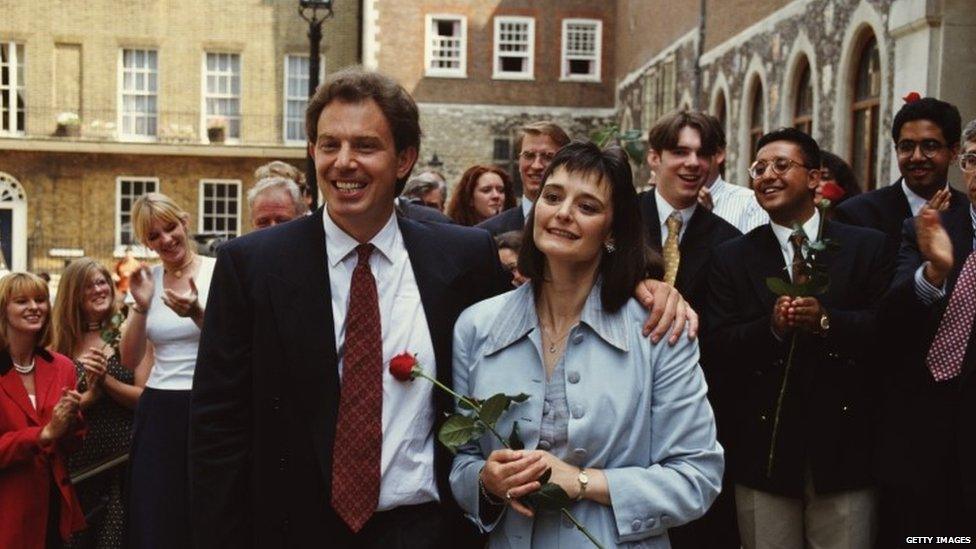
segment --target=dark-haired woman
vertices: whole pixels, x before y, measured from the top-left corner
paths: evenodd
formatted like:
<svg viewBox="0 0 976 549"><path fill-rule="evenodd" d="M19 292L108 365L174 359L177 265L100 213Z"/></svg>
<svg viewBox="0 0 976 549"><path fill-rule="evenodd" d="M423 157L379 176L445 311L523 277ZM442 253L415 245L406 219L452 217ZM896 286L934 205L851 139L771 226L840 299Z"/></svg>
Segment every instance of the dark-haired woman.
<svg viewBox="0 0 976 549"><path fill-rule="evenodd" d="M838 200L833 203L834 208L851 197L861 194L862 190L858 182L853 170L847 162L838 156L830 152L821 150L821 163L822 165L820 182L817 191L819 200L820 194L820 189L825 184L830 183L834 183L841 187L844 191L844 195Z"/></svg>
<svg viewBox="0 0 976 549"><path fill-rule="evenodd" d="M75 391L75 369L70 358L44 350L49 341L49 298L47 283L31 273L7 274L0 282L0 548L41 549L60 547L70 535L84 527L84 516L68 476L67 455L80 446L84 427L79 412L82 395Z"/></svg>
<svg viewBox="0 0 976 549"><path fill-rule="evenodd" d="M675 346L653 345L640 331L647 311L630 295L644 272L646 257L631 171L625 155L617 148L602 151L593 144L575 142L561 149L547 169L539 197L529 217L518 268L530 281L512 292L476 304L461 314L455 329L454 384L461 393L484 399L496 393L531 395L504 415L496 428L507 436L517 420L526 450L505 450L493 436L485 436L456 456L450 484L458 502L483 530L491 532L490 547L589 547L589 541L557 512L533 512L518 499L540 488L539 477L549 468L552 480L576 500L568 510L607 547L642 542L644 547L668 547L667 529L702 516L719 491L723 469L723 457L698 360L698 344L681 337Z"/></svg>
<svg viewBox="0 0 976 549"><path fill-rule="evenodd" d="M96 376L88 375L89 390L83 394L81 405L88 427L85 443L70 459L71 475L85 477L76 483L76 490L88 523L88 529L72 538L71 547L122 547L127 514L122 496L127 471L126 459L131 443L133 413L148 375L148 364L143 363L135 372L123 368L113 346L103 341L102 334L111 328L112 317L118 310L114 284L106 267L91 258L80 258L68 265L61 277L52 322L54 334L52 347L58 352L73 358L79 379L88 372L99 372Z"/></svg>
<svg viewBox="0 0 976 549"><path fill-rule="evenodd" d="M507 209L515 206L515 199L513 185L510 176L503 170L490 166L476 165L468 169L462 176L454 191L448 207L448 215L455 223L466 226L473 226Z"/></svg>

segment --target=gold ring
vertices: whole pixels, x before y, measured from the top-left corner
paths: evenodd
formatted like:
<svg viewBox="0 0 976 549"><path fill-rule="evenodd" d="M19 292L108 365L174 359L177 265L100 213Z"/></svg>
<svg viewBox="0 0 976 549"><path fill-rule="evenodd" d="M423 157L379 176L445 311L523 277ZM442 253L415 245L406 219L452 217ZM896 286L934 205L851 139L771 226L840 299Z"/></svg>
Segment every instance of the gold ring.
<svg viewBox="0 0 976 549"><path fill-rule="evenodd" d="M511 501L512 499L511 491L509 490L510 491L506 491L505 496L506 500Z"/></svg>

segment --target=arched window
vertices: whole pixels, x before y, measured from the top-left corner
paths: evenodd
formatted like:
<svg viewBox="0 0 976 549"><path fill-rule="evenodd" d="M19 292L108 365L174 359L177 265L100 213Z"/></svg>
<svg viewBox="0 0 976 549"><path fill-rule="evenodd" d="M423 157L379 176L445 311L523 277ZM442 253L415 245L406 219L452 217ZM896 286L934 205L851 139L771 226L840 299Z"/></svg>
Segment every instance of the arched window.
<svg viewBox="0 0 976 549"><path fill-rule="evenodd" d="M851 105L852 128L851 151L850 157L855 174L868 190L875 189L877 180L877 152L879 124L881 73L878 43L873 34L867 34L862 42L854 69L853 80L854 86L853 101Z"/></svg>
<svg viewBox="0 0 976 549"><path fill-rule="evenodd" d="M749 140L750 146L748 163L751 163L755 158L758 151L758 141L764 133L764 116L763 89L761 81L757 76L753 89L753 94L750 101L750 115Z"/></svg>
<svg viewBox="0 0 976 549"><path fill-rule="evenodd" d="M724 133L727 132L727 114L725 94L724 91L719 90L716 98L712 114L717 118Z"/></svg>
<svg viewBox="0 0 976 549"><path fill-rule="evenodd" d="M811 67L805 56L800 62L801 64L798 73L798 77L796 81L793 122L793 127L800 130L809 135L812 135L813 117L813 93Z"/></svg>

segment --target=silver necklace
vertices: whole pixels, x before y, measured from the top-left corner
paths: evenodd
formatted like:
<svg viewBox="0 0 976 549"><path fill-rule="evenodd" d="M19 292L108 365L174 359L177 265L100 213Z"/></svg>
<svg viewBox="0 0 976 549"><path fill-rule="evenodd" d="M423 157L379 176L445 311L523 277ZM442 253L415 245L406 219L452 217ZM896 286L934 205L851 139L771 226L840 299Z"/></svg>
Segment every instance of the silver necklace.
<svg viewBox="0 0 976 549"><path fill-rule="evenodd" d="M27 365L23 365L13 362L14 369L20 374L25 375L30 374L34 370L35 366L35 362L33 358Z"/></svg>
<svg viewBox="0 0 976 549"><path fill-rule="evenodd" d="M550 343L548 347L548 351L554 355L557 351L557 345L561 343L568 335L572 329L571 326L562 336L557 339L553 339L550 334L549 337ZM542 326L543 331L544 335L549 335L549 330L544 326Z"/></svg>

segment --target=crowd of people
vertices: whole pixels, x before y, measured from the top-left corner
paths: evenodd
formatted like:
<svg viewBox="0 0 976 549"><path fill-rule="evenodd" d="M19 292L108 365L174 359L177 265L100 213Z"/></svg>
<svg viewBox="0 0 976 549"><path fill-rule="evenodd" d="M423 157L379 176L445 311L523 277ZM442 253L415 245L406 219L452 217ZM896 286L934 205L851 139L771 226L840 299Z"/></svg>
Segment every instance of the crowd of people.
<svg viewBox="0 0 976 549"><path fill-rule="evenodd" d="M417 105L401 86L379 73L350 68L332 75L310 99L305 121L319 188L310 189L299 169L280 161L259 167L247 196L253 232L221 244L216 259L197 253L189 233L190 214L165 194L149 193L133 204L133 233L160 260L152 268L127 255L114 273L91 258L72 260L61 277L52 307L47 283L31 273L9 273L0 287L0 547L554 547L623 546L694 548L889 548L931 535L971 544L976 527L976 473L971 469L976 411L976 120L964 127L957 108L933 97L906 100L889 128L900 174L893 184L857 181L848 163L796 128L776 129L759 138L748 189L724 181L725 129L708 113L677 110L649 128L646 160L654 185L638 194L630 161L621 148L575 140L552 121L530 122L517 135L519 199L511 175L492 165L472 165L451 190L437 171L411 176L421 143ZM447 414L467 413L496 394L523 395L454 455L438 440ZM531 497L549 482L569 496L565 514L532 506ZM439 385L390 374L391 359L407 352ZM961 170L969 194L948 185L953 164ZM313 192L320 192L326 206L309 212ZM518 432L519 446L493 433ZM458 402L440 388L473 398Z"/></svg>

